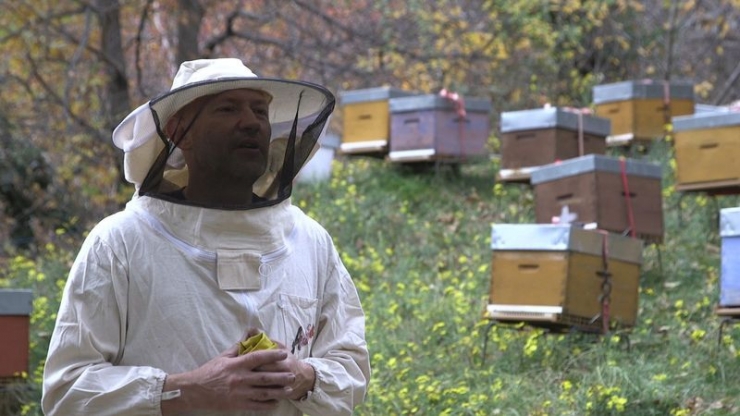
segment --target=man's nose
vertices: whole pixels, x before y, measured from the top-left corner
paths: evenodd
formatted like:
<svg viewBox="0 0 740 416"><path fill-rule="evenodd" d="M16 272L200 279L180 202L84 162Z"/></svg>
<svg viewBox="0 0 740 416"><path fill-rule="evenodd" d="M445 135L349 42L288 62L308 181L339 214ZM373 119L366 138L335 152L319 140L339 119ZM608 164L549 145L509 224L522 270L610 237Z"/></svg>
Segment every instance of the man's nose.
<svg viewBox="0 0 740 416"><path fill-rule="evenodd" d="M259 119L252 109L246 108L240 112L238 120L238 127L241 129L260 129L261 124Z"/></svg>

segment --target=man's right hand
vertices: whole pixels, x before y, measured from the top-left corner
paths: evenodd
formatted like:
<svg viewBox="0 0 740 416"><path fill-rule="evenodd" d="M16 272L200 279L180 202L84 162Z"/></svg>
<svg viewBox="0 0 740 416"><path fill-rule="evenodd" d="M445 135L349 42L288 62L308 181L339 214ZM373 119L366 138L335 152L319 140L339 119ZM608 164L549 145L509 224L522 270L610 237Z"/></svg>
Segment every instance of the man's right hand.
<svg viewBox="0 0 740 416"><path fill-rule="evenodd" d="M288 352L283 349L256 351L238 357L237 345L209 361L202 366L190 372L168 375L164 384L163 393L180 389L180 396L169 400L162 400L161 405L163 416L198 410L224 411L247 410L263 411L275 408L279 400L288 399L293 393L290 387L295 382L295 376L289 372L272 372L256 371L257 368L269 365L286 359Z"/></svg>

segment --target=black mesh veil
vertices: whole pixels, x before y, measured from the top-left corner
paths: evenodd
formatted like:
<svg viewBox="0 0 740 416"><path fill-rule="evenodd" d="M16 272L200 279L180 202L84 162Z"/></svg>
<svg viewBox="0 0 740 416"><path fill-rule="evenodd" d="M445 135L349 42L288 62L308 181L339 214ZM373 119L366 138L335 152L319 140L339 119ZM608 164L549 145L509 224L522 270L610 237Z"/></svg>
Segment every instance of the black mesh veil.
<svg viewBox="0 0 740 416"><path fill-rule="evenodd" d="M184 88L173 90L149 103L157 133L157 147L161 147L137 190L138 196L148 196L183 204L230 210L244 210L274 205L290 197L294 180L302 167L306 164L318 147L319 140L335 107L335 98L331 92L319 85L302 82L260 78L256 80L227 79L189 85ZM253 89L267 92L273 97L269 109L271 136L266 170L251 189L244 189L253 195L251 204L233 205L195 203L184 198L182 190L188 184L188 167L178 147L166 136L164 126L169 118L180 109L197 98L239 88Z"/></svg>

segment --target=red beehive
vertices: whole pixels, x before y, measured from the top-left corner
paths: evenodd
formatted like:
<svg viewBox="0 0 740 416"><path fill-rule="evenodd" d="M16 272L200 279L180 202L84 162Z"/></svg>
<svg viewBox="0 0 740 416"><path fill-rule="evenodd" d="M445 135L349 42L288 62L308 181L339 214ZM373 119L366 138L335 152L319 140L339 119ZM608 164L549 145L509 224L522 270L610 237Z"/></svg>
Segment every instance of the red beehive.
<svg viewBox="0 0 740 416"><path fill-rule="evenodd" d="M501 168L498 173L498 180L506 182L529 182L532 171L538 167L562 160L569 159L588 154L606 154L606 138L610 133L610 120L585 113L581 110L552 107L544 108L505 112L501 113Z"/></svg>
<svg viewBox="0 0 740 416"><path fill-rule="evenodd" d="M591 154L540 167L532 173L531 182L534 187L536 222L541 223L551 223L553 217L559 215L564 207L577 215L577 221L584 223L596 223L599 228L619 234L631 234L651 243L659 243L663 241L662 167L650 162L634 159L621 159L603 155Z"/></svg>
<svg viewBox="0 0 740 416"><path fill-rule="evenodd" d="M0 332L2 339L0 343L0 378L9 378L16 377L21 373L29 371L29 332L30 316L32 309L32 294L30 290L4 289L0 291Z"/></svg>

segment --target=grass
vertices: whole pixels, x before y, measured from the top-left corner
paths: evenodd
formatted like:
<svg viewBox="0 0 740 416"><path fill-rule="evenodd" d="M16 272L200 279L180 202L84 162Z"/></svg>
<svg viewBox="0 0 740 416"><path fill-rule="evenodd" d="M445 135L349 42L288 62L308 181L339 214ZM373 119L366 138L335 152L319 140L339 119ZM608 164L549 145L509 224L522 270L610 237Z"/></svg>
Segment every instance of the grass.
<svg viewBox="0 0 740 416"><path fill-rule="evenodd" d="M526 325L489 327L482 314L488 299L491 271L490 224L534 222L534 198L529 186L496 183L497 161L463 163L459 171L409 169L376 159L353 158L335 162L334 174L330 182L297 185L293 200L330 231L358 288L367 314L367 337L374 371L367 400L357 409L357 415L728 415L740 413L740 328L728 326L718 343L719 317L713 312L719 297L719 261L718 209L739 204L735 195L712 199L700 194L680 194L673 191L673 160L670 147L661 142L639 156L664 165L664 244L644 248L637 326L628 333L617 331L605 337L577 332L554 334ZM73 252L47 247L46 254L36 259L16 258L11 261L9 286L32 287L37 294L33 325L32 373L27 376L28 390L22 394L24 414L37 414L39 369L58 300L57 294Z"/></svg>

